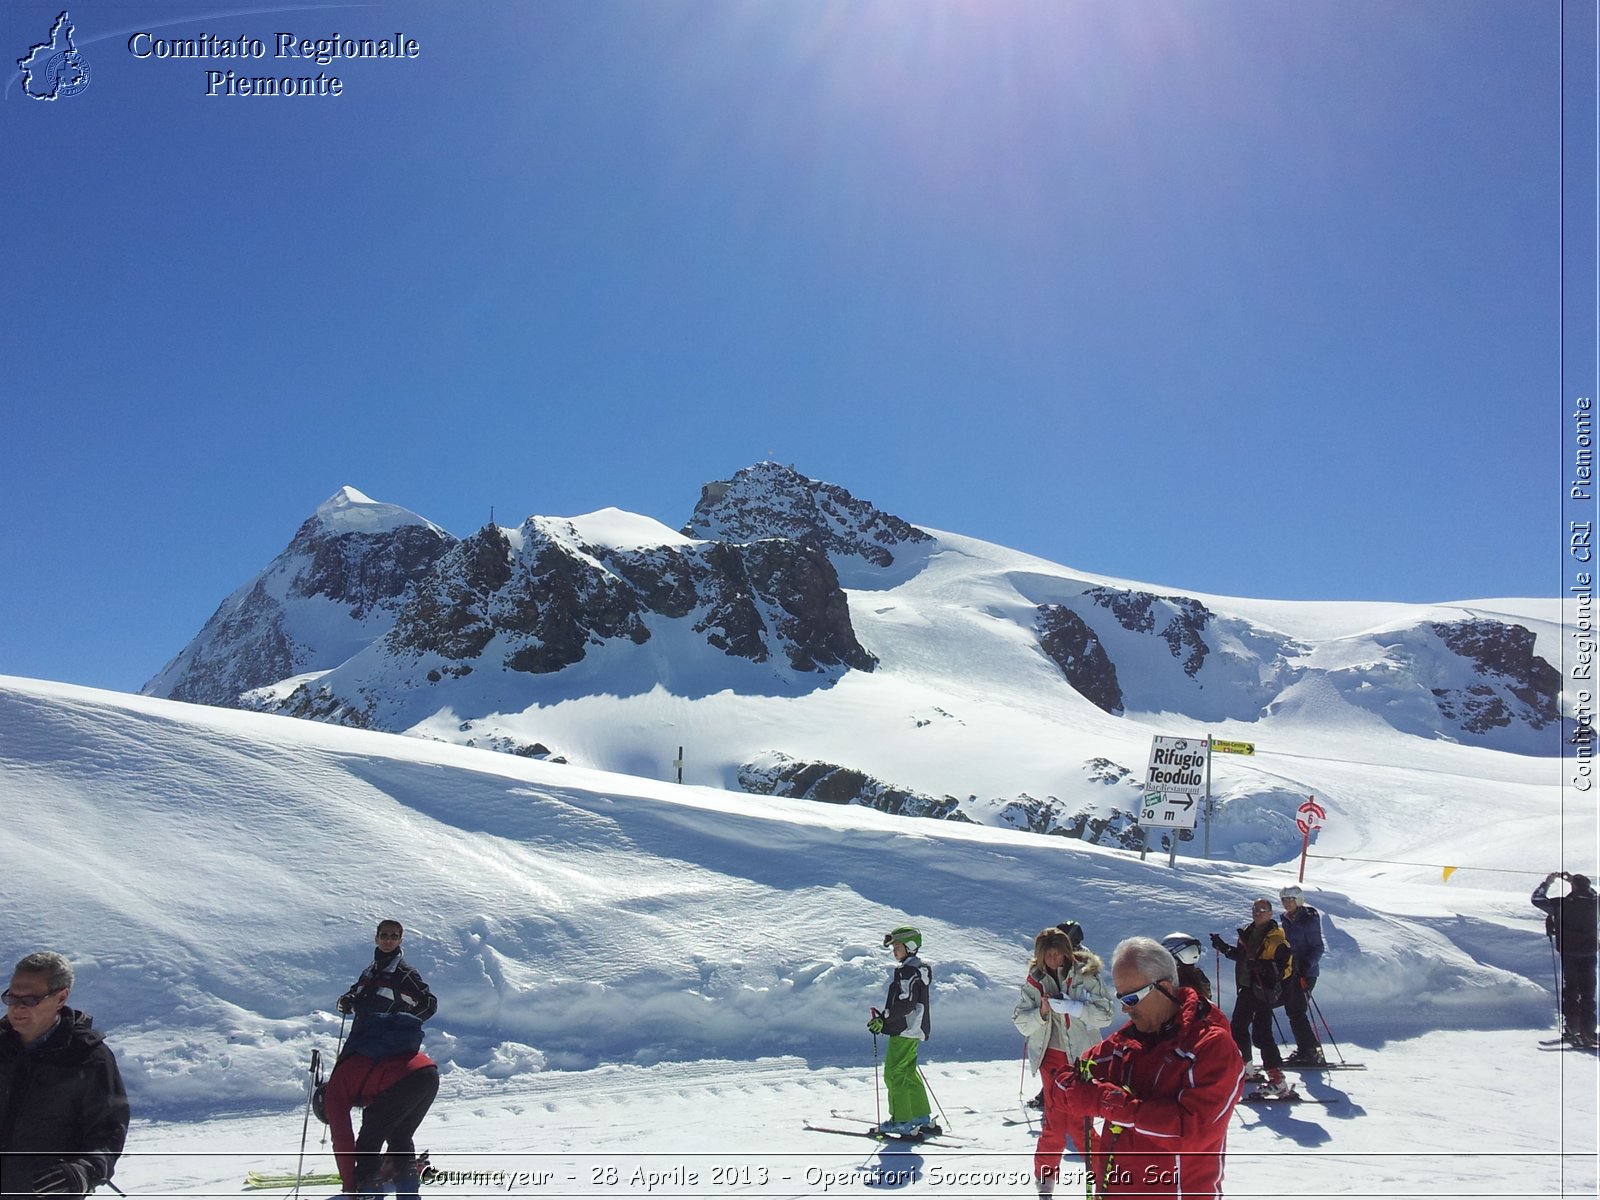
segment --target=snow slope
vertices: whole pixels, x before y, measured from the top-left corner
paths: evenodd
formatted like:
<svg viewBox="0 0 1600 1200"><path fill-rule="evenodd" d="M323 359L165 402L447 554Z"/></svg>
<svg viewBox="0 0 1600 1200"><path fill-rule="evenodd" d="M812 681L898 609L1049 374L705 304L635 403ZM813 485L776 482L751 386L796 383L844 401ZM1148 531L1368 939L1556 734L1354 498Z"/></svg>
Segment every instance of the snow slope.
<svg viewBox="0 0 1600 1200"><path fill-rule="evenodd" d="M1293 866L1158 860L1069 840L612 775L424 740L0 677L0 793L8 797L0 911L13 959L39 946L63 949L80 969L73 1000L110 1033L140 1118L120 1180L130 1192L226 1190L248 1165L293 1165L303 1064L312 1045L331 1052L339 1027L330 1005L368 958L374 921L392 913L407 923L407 953L442 997L427 1046L445 1067L444 1091L424 1138L456 1166L577 1164L526 1194L616 1193L603 1171L632 1163L766 1166L769 1178L686 1184L672 1194L858 1195L865 1183L811 1181L806 1168L892 1161L867 1143L798 1131L799 1120L837 1106L871 1115L870 1041L860 1025L888 978L881 931L908 918L923 928L937 973L929 1081L970 1144L925 1148L901 1190L921 1194L1026 1194L1018 1186L964 1187L932 1178L940 1162L1021 1167L1026 1131L998 1123L1017 1098L1019 1041L1008 1020L1033 931L1072 916L1102 951L1132 933L1227 930L1245 919L1249 898L1291 879ZM1318 998L1342 1049L1374 1067L1317 1084L1341 1103L1238 1115L1231 1176L1243 1194L1283 1191L1281 1154L1305 1159L1306 1180L1337 1194L1594 1194L1595 1060L1532 1046L1552 1022L1551 959L1527 891L1550 869L1593 870L1594 814L1562 813L1550 762L1444 744L1421 747L1401 765L1363 731L1319 729L1293 743L1292 771L1330 780L1336 814L1308 880L1331 946ZM1449 859L1463 867L1447 884L1429 863ZM1564 820L1575 861L1557 858Z"/></svg>

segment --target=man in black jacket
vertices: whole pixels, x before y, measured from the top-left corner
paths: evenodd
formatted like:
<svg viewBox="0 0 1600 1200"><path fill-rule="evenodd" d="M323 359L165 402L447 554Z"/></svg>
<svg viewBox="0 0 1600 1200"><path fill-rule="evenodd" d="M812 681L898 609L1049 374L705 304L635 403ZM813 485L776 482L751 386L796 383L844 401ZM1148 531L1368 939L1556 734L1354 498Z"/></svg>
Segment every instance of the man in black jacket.
<svg viewBox="0 0 1600 1200"><path fill-rule="evenodd" d="M336 1002L339 1012L356 1016L351 1033L341 1055L358 1054L376 1059L417 1053L422 1043L421 1025L437 1011L437 1000L418 972L402 956L403 925L395 919L384 919L377 926L373 959L357 980Z"/></svg>
<svg viewBox="0 0 1600 1200"><path fill-rule="evenodd" d="M130 1111L115 1057L87 1015L67 1005L73 981L72 967L61 954L40 951L18 961L3 999L7 1014L0 1022L0 1194L81 1197L111 1177L126 1137Z"/></svg>
<svg viewBox="0 0 1600 1200"><path fill-rule="evenodd" d="M1547 914L1547 927L1561 960L1563 1035L1577 1045L1596 1045L1596 980L1597 958L1597 916L1600 912L1600 901L1586 876L1553 871L1533 892L1531 902ZM1565 879L1570 887L1565 897L1549 898L1547 891L1556 878Z"/></svg>

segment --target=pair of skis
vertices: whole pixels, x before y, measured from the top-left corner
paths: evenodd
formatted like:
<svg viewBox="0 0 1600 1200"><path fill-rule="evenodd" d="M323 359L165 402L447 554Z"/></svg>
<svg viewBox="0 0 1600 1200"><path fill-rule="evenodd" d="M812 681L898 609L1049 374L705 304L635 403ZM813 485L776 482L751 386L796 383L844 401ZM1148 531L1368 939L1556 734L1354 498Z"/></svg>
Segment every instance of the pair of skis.
<svg viewBox="0 0 1600 1200"><path fill-rule="evenodd" d="M243 1185L245 1190L280 1190L301 1187L342 1187L341 1177L337 1172L297 1174L286 1172L249 1171ZM420 1182L425 1184L436 1173L429 1160L429 1153L423 1150L415 1158ZM393 1186L393 1179L386 1173L383 1182L386 1189Z"/></svg>
<svg viewBox="0 0 1600 1200"><path fill-rule="evenodd" d="M829 1114L833 1119L863 1125L864 1129L850 1129L817 1124L808 1120L803 1123L803 1128L809 1131L845 1136L869 1138L882 1143L891 1144L895 1143L918 1144L934 1141L945 1141L958 1142L966 1140L947 1133L941 1129L921 1134L893 1134L880 1131L879 1122L841 1112L833 1109Z"/></svg>
<svg viewBox="0 0 1600 1200"><path fill-rule="evenodd" d="M1313 1097L1302 1095L1292 1087L1289 1091L1283 1094L1274 1094L1257 1091L1246 1092L1239 1102L1252 1105L1261 1104L1283 1104L1306 1103L1326 1105L1336 1103L1341 1098Z"/></svg>

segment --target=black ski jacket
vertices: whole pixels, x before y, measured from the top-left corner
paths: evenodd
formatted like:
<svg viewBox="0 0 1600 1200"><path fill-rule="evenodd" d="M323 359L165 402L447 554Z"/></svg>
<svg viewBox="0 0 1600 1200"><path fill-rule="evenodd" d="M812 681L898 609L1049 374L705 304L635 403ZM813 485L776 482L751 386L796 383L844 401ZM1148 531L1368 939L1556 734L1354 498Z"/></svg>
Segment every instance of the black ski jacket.
<svg viewBox="0 0 1600 1200"><path fill-rule="evenodd" d="M350 1036L341 1054L360 1054L375 1058L414 1054L421 1048L423 1023L437 1011L437 999L417 972L397 951L375 950L373 961L344 995L355 1015Z"/></svg>
<svg viewBox="0 0 1600 1200"><path fill-rule="evenodd" d="M1546 893L1549 885L1548 881L1541 883L1534 891L1531 898L1533 904L1550 915L1558 954L1574 957L1597 957L1597 918L1600 914L1600 896L1592 890L1582 893L1571 892L1565 897L1549 898Z"/></svg>
<svg viewBox="0 0 1600 1200"><path fill-rule="evenodd" d="M110 1179L125 1141L129 1120L129 1107L116 1059L87 1014L67 1007L58 1026L28 1053L8 1021L0 1018L0 1152L0 1193L32 1195L37 1175L64 1163L80 1168L90 1189Z"/></svg>

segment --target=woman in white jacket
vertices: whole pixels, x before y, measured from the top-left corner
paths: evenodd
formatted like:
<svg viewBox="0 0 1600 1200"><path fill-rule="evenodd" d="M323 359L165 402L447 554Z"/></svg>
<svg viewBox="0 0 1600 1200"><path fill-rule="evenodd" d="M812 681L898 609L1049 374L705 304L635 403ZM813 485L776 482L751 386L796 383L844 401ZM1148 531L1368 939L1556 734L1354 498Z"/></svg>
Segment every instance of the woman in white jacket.
<svg viewBox="0 0 1600 1200"><path fill-rule="evenodd" d="M1074 944L1073 940L1060 926L1042 930L1035 938L1034 951L1013 1017L1014 1026L1025 1036L1028 1064L1042 1076L1044 1099L1043 1129L1036 1147L1034 1174L1041 1196L1049 1196L1059 1175L1060 1160L1069 1138L1077 1149L1077 1140L1067 1128L1065 1093L1055 1085L1058 1076L1071 1072L1078 1056L1101 1040L1101 1031L1115 1016L1114 1000L1101 974L1102 964L1097 955Z"/></svg>

